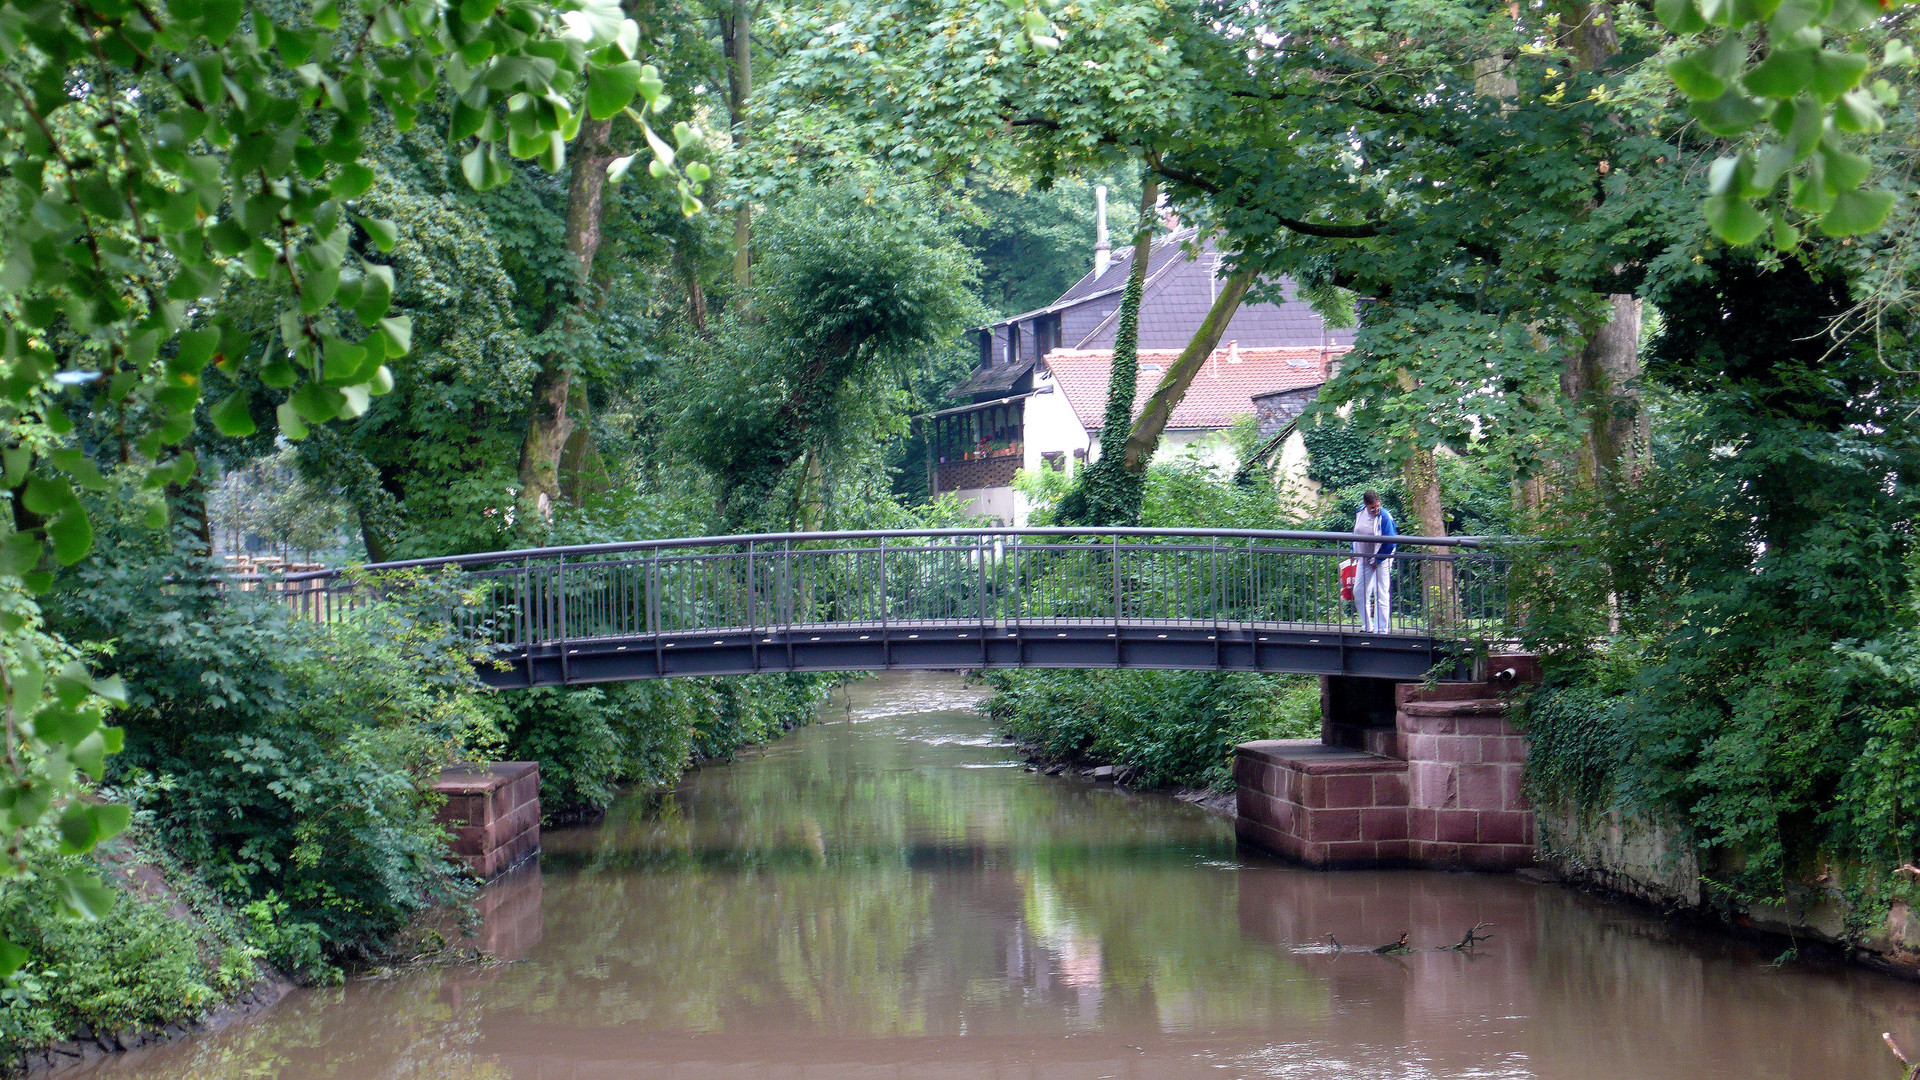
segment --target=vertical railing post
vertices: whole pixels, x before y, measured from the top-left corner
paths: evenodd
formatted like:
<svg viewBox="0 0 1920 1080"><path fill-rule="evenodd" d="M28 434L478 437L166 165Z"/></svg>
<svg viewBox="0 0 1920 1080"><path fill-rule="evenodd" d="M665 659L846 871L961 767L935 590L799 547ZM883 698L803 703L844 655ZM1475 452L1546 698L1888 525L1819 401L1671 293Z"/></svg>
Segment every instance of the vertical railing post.
<svg viewBox="0 0 1920 1080"><path fill-rule="evenodd" d="M793 669L795 660L793 636L794 610L791 549L791 540L782 540L782 565L779 604L783 622L789 671Z"/></svg>
<svg viewBox="0 0 1920 1080"><path fill-rule="evenodd" d="M647 629L655 644L656 675L664 677L663 615L661 610L659 569L658 565L660 548L656 547L648 551L646 596L644 606Z"/></svg>
<svg viewBox="0 0 1920 1080"><path fill-rule="evenodd" d="M878 582L883 668L891 668L891 657L889 633L890 609L887 580L887 538L883 535L879 540L879 559Z"/></svg>
<svg viewBox="0 0 1920 1080"><path fill-rule="evenodd" d="M751 666L757 673L759 669L758 650L759 640L757 630L757 596L754 571L755 544L749 541L746 557L746 570L745 579Z"/></svg>
<svg viewBox="0 0 1920 1080"><path fill-rule="evenodd" d="M566 684L570 678L570 662L568 658L567 639L567 602L565 560L563 554L558 556L557 617L558 622L561 677L562 684Z"/></svg>

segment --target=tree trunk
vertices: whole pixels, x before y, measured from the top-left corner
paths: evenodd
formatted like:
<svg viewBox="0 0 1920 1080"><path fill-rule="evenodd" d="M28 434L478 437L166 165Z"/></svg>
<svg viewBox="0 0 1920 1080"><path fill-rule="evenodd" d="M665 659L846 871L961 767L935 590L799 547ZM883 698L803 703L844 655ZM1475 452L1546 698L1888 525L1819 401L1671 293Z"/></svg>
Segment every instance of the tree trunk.
<svg viewBox="0 0 1920 1080"><path fill-rule="evenodd" d="M611 121L584 120L574 146L567 204L565 246L572 261L573 279L555 303L570 337L583 329L590 288L590 271L601 240L607 167L612 155L608 143ZM522 505L543 519L550 519L556 502L561 497L560 460L573 429L569 400L573 357L564 347L544 355L532 387L528 426L519 466Z"/></svg>
<svg viewBox="0 0 1920 1080"><path fill-rule="evenodd" d="M1170 366L1133 426L1125 444L1123 467L1129 474L1142 474L1150 462L1173 411L1184 397L1205 361L1218 346L1219 341L1255 277L1253 270L1243 270L1233 275L1219 292L1211 308L1188 345Z"/></svg>
<svg viewBox="0 0 1920 1080"><path fill-rule="evenodd" d="M613 485L609 472L593 441L590 404L584 392L570 397L569 408L576 415L571 425L572 431L562 451L559 472L562 494L577 506L588 496L606 493Z"/></svg>
<svg viewBox="0 0 1920 1080"><path fill-rule="evenodd" d="M682 251L677 251L675 257L681 272L687 296L689 324L696 334L703 336L707 333L707 305L697 263Z"/></svg>
<svg viewBox="0 0 1920 1080"><path fill-rule="evenodd" d="M1590 330L1580 351L1569 354L1562 375L1562 388L1586 421L1577 469L1581 483L1593 486L1604 499L1612 501L1637 481L1648 435L1638 382L1641 368L1638 352L1641 321L1640 302L1631 294L1609 294L1606 320ZM1558 11L1565 30L1560 37L1577 70L1600 71L1607 68L1620 50L1618 34L1612 3L1563 0Z"/></svg>
<svg viewBox="0 0 1920 1080"><path fill-rule="evenodd" d="M1640 301L1628 293L1609 296L1609 315L1590 331L1580 350L1569 355L1561 376L1561 389L1586 420L1578 462L1579 480L1612 502L1637 481L1650 432L1637 385L1642 370L1638 352L1641 320Z"/></svg>
<svg viewBox="0 0 1920 1080"><path fill-rule="evenodd" d="M1138 385L1138 320L1155 226L1153 213L1158 201L1157 178L1149 173L1143 181L1140 218L1134 236L1134 253L1118 315L1106 406L1099 441L1100 457L1080 473L1075 484L1061 502L1057 514L1062 523L1102 526L1137 523L1144 477L1124 471L1125 444L1132 427L1132 408Z"/></svg>
<svg viewBox="0 0 1920 1080"><path fill-rule="evenodd" d="M731 11L720 16L723 51L728 63L728 103L732 142L736 162L740 161L749 140L750 131L747 111L752 89L751 43L750 32L754 17L749 0L737 0ZM733 275L736 286L743 290L750 285L751 272L752 220L752 202L743 194L734 214L734 236Z"/></svg>

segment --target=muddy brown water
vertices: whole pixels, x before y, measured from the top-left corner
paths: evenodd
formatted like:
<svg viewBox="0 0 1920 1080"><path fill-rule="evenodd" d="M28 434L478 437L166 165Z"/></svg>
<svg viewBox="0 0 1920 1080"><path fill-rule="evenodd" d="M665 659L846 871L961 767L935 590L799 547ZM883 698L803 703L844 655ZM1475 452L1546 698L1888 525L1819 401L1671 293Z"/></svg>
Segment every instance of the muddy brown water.
<svg viewBox="0 0 1920 1080"><path fill-rule="evenodd" d="M1920 1049L1920 985L1810 960L1774 965L1773 949L1673 927L1632 908L1505 876L1419 872L1315 873L1235 849L1230 823L1175 801L1029 773L976 709L982 692L944 674L899 674L855 684L822 708L819 722L733 764L696 771L672 793L630 796L597 825L548 833L542 864L491 889L480 942L508 962L489 967L424 970L295 994L266 1016L65 1074L121 1078L462 1078L530 1080L785 1078L1495 1078L1732 1080L1898 1077L1880 1032ZM1393 957L1331 948L1389 943L1405 932L1416 951ZM1470 954L1439 950L1482 922L1494 936Z"/></svg>

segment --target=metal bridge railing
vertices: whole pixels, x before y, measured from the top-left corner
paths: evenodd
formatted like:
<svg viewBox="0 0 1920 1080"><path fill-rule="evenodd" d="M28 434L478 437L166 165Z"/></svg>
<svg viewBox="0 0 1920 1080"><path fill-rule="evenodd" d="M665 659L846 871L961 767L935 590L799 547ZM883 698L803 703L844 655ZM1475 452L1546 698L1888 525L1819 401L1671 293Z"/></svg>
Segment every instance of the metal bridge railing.
<svg viewBox="0 0 1920 1080"><path fill-rule="evenodd" d="M1339 569L1353 542L1377 539L1348 533L1229 530L986 528L737 535L508 551L300 573L270 579L244 574L248 587L279 591L304 616L327 622L377 597L383 577L398 571L455 572L463 598L448 605L448 619L493 644L511 649L595 639L643 638L726 630L770 631L815 626L1140 624L1178 626L1282 626L1324 630L1360 631L1358 605L1342 599ZM1495 639L1509 620L1505 556L1484 538L1403 537L1393 558L1391 632L1447 639Z"/></svg>

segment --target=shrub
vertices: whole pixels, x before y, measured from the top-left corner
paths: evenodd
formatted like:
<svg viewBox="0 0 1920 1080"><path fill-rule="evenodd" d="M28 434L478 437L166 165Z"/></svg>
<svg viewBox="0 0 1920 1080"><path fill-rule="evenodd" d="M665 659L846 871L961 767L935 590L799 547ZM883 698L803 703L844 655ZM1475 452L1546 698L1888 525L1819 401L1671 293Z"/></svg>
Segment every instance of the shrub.
<svg viewBox="0 0 1920 1080"><path fill-rule="evenodd" d="M998 692L989 704L989 712L1014 738L1047 757L1064 761L1099 761L1134 767L1138 782L1146 786L1188 785L1232 790L1231 753L1237 743L1258 739L1314 737L1319 733L1319 686L1313 677L1206 672L1066 671L996 672L988 678Z"/></svg>
<svg viewBox="0 0 1920 1080"><path fill-rule="evenodd" d="M131 706L120 714L127 742L110 775L150 817L157 838L237 906L274 896L283 900L285 920L314 927L330 957L362 956L427 906L458 896L463 888L445 853L444 831L433 821L437 802L427 783L445 761L496 737L493 705L481 691L461 642L449 636L437 612L447 597L424 582L385 581L387 600L324 626L290 617L287 605L269 597L214 588L207 567L184 546L174 549L146 534L109 530L98 556L76 569L53 617L71 637L105 643L102 666L125 678Z"/></svg>
<svg viewBox="0 0 1920 1080"><path fill-rule="evenodd" d="M505 697L507 755L541 763L543 812L561 820L610 806L621 784L657 786L673 783L692 761L727 759L741 746L765 742L807 721L820 700L840 680L835 675L783 674L728 678L681 679L617 683L601 686L515 691Z"/></svg>

